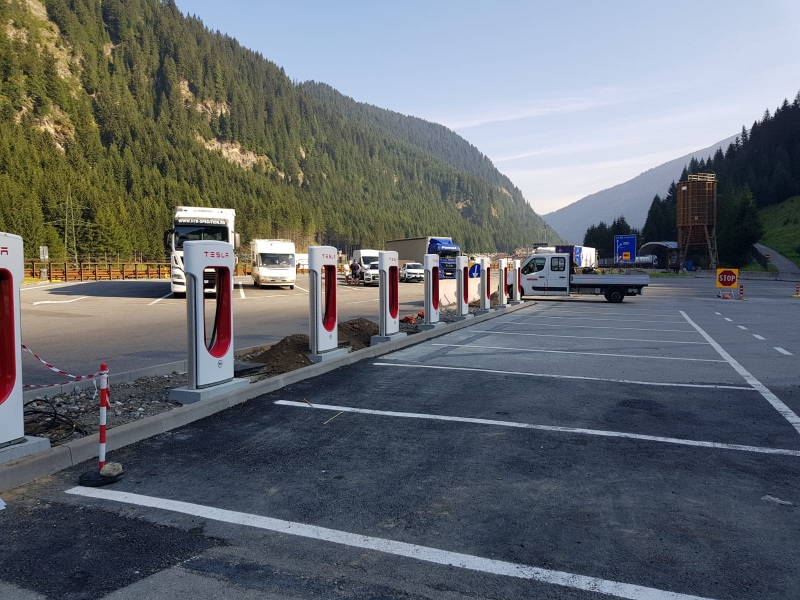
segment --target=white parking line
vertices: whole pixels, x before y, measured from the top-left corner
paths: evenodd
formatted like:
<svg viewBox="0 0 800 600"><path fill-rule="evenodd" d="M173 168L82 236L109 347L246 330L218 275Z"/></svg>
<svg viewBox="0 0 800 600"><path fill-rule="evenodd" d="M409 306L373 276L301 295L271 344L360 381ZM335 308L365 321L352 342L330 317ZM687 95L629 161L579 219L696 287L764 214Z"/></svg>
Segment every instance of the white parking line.
<svg viewBox="0 0 800 600"><path fill-rule="evenodd" d="M744 326L738 325L740 326L736 326L739 328L743 330L748 330L748 328Z"/></svg>
<svg viewBox="0 0 800 600"><path fill-rule="evenodd" d="M377 362L373 365L406 368L412 368L474 372L494 374L525 376L531 377L576 380L595 381L662 387L676 387L710 389L720 389L750 391L755 391L752 387L708 384L697 384L658 382L604 378L586 376L560 375L548 373L540 373L522 372L462 367L392 363L381 363Z"/></svg>
<svg viewBox="0 0 800 600"><path fill-rule="evenodd" d="M721 313L719 312L715 312L715 315L720 315L721 317Z"/></svg>
<svg viewBox="0 0 800 600"><path fill-rule="evenodd" d="M527 326L532 327L558 327L562 329L573 329L578 328L624 330L655 332L672 332L696 334L696 331L687 329L654 329L627 327L607 326L596 326L574 325L535 323L530 323L502 320L492 320L492 324L510 324Z"/></svg>
<svg viewBox="0 0 800 600"><path fill-rule="evenodd" d="M239 286L240 298L245 299L246 297L245 295L243 282L239 282Z"/></svg>
<svg viewBox="0 0 800 600"><path fill-rule="evenodd" d="M753 338L754 337L759 340L764 341L767 339L763 337L762 336L757 334L753 334Z"/></svg>
<svg viewBox="0 0 800 600"><path fill-rule="evenodd" d="M800 450L761 447L658 436L621 432L524 423L475 418L375 410L350 407L316 404L283 400L277 400L274 404L286 406L373 415L428 420L476 424L564 433L588 435L602 437L619 438L697 447L740 451L756 453L788 456L800 458Z"/></svg>
<svg viewBox="0 0 800 600"><path fill-rule="evenodd" d="M299 286L295 285L295 288L300 290L306 293L310 293L309 290L306 289Z"/></svg>
<svg viewBox="0 0 800 600"><path fill-rule="evenodd" d="M472 344L452 344L432 343L431 346L438 346L468 348L499 350L505 350L517 352L534 352L545 353L568 354L602 356L632 358L687 361L698 362L710 362L721 363L725 360L679 357L671 357L621 354L592 352L574 351L533 349L485 346Z"/></svg>
<svg viewBox="0 0 800 600"><path fill-rule="evenodd" d="M629 316L667 316L674 317L675 313L651 313L646 311L636 312L631 312L625 311L624 313L615 311L599 311L591 310L573 311L559 310L555 311L551 309L535 311L533 314L544 312L548 314L569 315L584 315L588 314L604 316L605 315L617 315L626 318Z"/></svg>
<svg viewBox="0 0 800 600"><path fill-rule="evenodd" d="M685 312L680 311L688 323L692 325L715 349L750 385L759 391L764 398L800 433L800 418L785 404L740 364L729 354L701 328L693 321L691 320Z"/></svg>
<svg viewBox="0 0 800 600"><path fill-rule="evenodd" d="M470 333L482 333L502 335L513 335L543 337L569 338L601 340L624 341L683 344L692 344L707 345L707 342L691 341L654 340L630 338L600 337L563 335L549 334L524 333L486 330L473 330L469 329Z"/></svg>
<svg viewBox="0 0 800 600"><path fill-rule="evenodd" d="M375 299L359 301L349 302L344 303L346 304L356 304L365 303L376 302L380 299L376 298Z"/></svg>
<svg viewBox="0 0 800 600"><path fill-rule="evenodd" d="M565 319L576 320L612 321L638 322L664 324L682 324L682 321L654 321L651 319L646 320L630 319L623 316L619 318L599 318L592 316L583 317L565 316L552 316L535 313L536 314L526 315L525 321L520 321L517 323L523 323L531 318Z"/></svg>
<svg viewBox="0 0 800 600"><path fill-rule="evenodd" d="M32 305L35 306L45 304L49 304L70 303L75 302L84 299L88 298L88 296L84 296L76 298L69 300L50 300L33 302Z"/></svg>
<svg viewBox="0 0 800 600"><path fill-rule="evenodd" d="M62 283L58 283L42 285L20 287L21 292L28 290L44 289L48 288L64 286L77 284L82 282Z"/></svg>
<svg viewBox="0 0 800 600"><path fill-rule="evenodd" d="M598 593L631 600L637 599L658 600L709 600L703 598L636 585L482 557L323 527L217 508L209 506L130 493L96 488L76 487L66 491L67 494L174 512L209 520L254 528L284 534L409 558L430 563L496 575L536 581L573 589Z"/></svg>
<svg viewBox="0 0 800 600"><path fill-rule="evenodd" d="M172 295L171 291L170 293L163 296L149 303L148 302L148 306L152 306L165 299L172 296Z"/></svg>
<svg viewBox="0 0 800 600"><path fill-rule="evenodd" d="M792 356L793 354L780 347L773 347L775 350L785 355Z"/></svg>
<svg viewBox="0 0 800 600"><path fill-rule="evenodd" d="M728 322L732 322L732 319L725 317L724 320Z"/></svg>

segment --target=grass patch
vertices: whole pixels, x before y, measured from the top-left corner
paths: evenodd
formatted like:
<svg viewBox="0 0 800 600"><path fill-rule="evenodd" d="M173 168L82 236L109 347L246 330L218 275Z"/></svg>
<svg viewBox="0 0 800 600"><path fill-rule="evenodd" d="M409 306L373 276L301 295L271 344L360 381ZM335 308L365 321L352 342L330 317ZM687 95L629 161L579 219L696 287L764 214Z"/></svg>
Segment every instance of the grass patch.
<svg viewBox="0 0 800 600"><path fill-rule="evenodd" d="M760 241L765 245L779 252L800 267L800 196L795 196L779 204L764 208L759 211L765 232Z"/></svg>
<svg viewBox="0 0 800 600"><path fill-rule="evenodd" d="M766 270L760 263L753 261L747 265L739 268L740 271L753 272L778 272L778 268L773 264L769 262L768 267Z"/></svg>

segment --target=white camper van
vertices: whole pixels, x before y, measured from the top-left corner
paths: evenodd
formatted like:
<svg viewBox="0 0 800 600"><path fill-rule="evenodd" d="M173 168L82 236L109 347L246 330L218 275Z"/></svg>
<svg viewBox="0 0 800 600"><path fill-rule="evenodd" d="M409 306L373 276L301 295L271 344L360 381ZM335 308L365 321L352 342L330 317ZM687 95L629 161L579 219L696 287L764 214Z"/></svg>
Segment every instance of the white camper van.
<svg viewBox="0 0 800 600"><path fill-rule="evenodd" d="M262 288L266 285L287 286L294 290L296 279L296 255L294 242L287 240L256 239L251 242L252 275L254 286Z"/></svg>
<svg viewBox="0 0 800 600"><path fill-rule="evenodd" d="M364 281L364 273L372 262L377 263L379 259L379 251L371 249L360 249L353 252L353 259L361 265L360 280Z"/></svg>

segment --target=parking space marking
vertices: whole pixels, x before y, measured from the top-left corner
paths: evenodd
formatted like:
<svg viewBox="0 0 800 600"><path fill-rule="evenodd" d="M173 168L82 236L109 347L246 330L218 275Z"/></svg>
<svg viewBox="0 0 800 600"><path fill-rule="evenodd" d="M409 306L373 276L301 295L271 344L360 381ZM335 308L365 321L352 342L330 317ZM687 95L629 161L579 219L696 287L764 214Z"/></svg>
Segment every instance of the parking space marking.
<svg viewBox="0 0 800 600"><path fill-rule="evenodd" d="M652 329L627 327L605 326L568 325L558 324L534 323L527 323L518 321L492 320L492 323L503 324L511 324L535 327L558 327L564 329L574 329L576 328L625 330L656 332L672 332L696 334L696 331L687 329Z"/></svg>
<svg viewBox="0 0 800 600"><path fill-rule="evenodd" d="M244 286L243 282L239 282L239 287L240 297L241 299L245 299L246 298L244 290Z"/></svg>
<svg viewBox="0 0 800 600"><path fill-rule="evenodd" d="M753 338L754 337L759 340L764 341L767 339L763 337L762 336L757 334L753 334Z"/></svg>
<svg viewBox="0 0 800 600"><path fill-rule="evenodd" d="M711 600L706 598L548 569L471 555L339 530L191 503L99 488L76 487L66 490L67 494L174 512L214 521L238 525L394 555L430 563L496 575L529 580L632 600Z"/></svg>
<svg viewBox="0 0 800 600"><path fill-rule="evenodd" d="M800 450L772 448L677 438L622 432L525 423L476 418L376 410L351 407L317 404L309 404L302 402L279 400L274 404L285 406L372 415L416 419L465 423L564 433L586 435L601 437L630 439L634 440L697 447L796 457L800 459Z"/></svg>
<svg viewBox="0 0 800 600"><path fill-rule="evenodd" d="M785 355L792 356L793 354L780 347L773 347L775 350Z"/></svg>
<svg viewBox="0 0 800 600"><path fill-rule="evenodd" d="M554 312L560 315L584 315L588 312L593 315L620 315L623 313L616 311L597 311L586 309L588 310L577 311L555 310L547 310L548 314ZM667 316L674 317L674 313L651 313L646 311L638 312L631 312L625 311L624 316L632 315L635 316Z"/></svg>
<svg viewBox="0 0 800 600"><path fill-rule="evenodd" d="M691 341L652 340L629 338L599 337L547 334L525 333L500 331L480 330L469 330L474 333L482 333L502 335L511 335L560 338L568 338L621 341L644 342L661 343L692 344L707 345L707 342Z"/></svg>
<svg viewBox="0 0 800 600"><path fill-rule="evenodd" d="M49 304L70 303L75 302L84 299L88 298L88 296L84 296L76 298L69 300L49 300L33 302L32 305L35 306L43 304Z"/></svg>
<svg viewBox="0 0 800 600"><path fill-rule="evenodd" d="M545 353L568 354L587 355L617 357L645 359L671 360L701 362L710 362L721 363L725 360L681 357L672 357L622 354L593 352L535 349L517 348L486 346L471 344L452 344L432 343L431 346L439 346L469 348L499 350L504 350L518 352L534 352Z"/></svg>
<svg viewBox="0 0 800 600"><path fill-rule="evenodd" d="M673 387L751 391L756 392L752 387L709 384L695 384L630 380L586 376L562 375L547 373L537 373L484 369L469 367L462 367L393 363L383 363L377 362L373 365L406 368L415 368L489 373L490 374L513 375L546 378L576 380L596 381L662 387Z"/></svg>
<svg viewBox="0 0 800 600"><path fill-rule="evenodd" d="M726 320L728 322L732 322L732 319L725 317L724 320Z"/></svg>
<svg viewBox="0 0 800 600"><path fill-rule="evenodd" d="M295 288L300 290L306 293L310 293L310 291L306 289L299 286L295 285Z"/></svg>
<svg viewBox="0 0 800 600"><path fill-rule="evenodd" d="M739 363L729 354L683 311L679 311L689 324L693 326L715 349L749 384L761 393L761 394L800 434L800 417L796 414L774 394Z"/></svg>
<svg viewBox="0 0 800 600"><path fill-rule="evenodd" d="M719 312L715 312L716 315L720 315L721 317L721 313Z"/></svg>
<svg viewBox="0 0 800 600"><path fill-rule="evenodd" d="M347 304L358 304L363 303L378 302L380 298L374 298L374 299L358 301L344 303Z"/></svg>
<svg viewBox="0 0 800 600"><path fill-rule="evenodd" d="M748 330L748 328L744 326L738 325L740 326L736 326L739 328L743 330Z"/></svg>
<svg viewBox="0 0 800 600"><path fill-rule="evenodd" d="M173 296L172 292L169 293L147 304L150 306L154 305L167 298Z"/></svg>
<svg viewBox="0 0 800 600"><path fill-rule="evenodd" d="M565 316L555 316L545 315L538 313L534 313L526 316L526 321L530 318L539 318L581 320L606 321L644 322L645 323L670 324L682 324L682 321L654 321L651 319L646 320L630 319L623 316L619 318L599 318L592 316L583 317Z"/></svg>

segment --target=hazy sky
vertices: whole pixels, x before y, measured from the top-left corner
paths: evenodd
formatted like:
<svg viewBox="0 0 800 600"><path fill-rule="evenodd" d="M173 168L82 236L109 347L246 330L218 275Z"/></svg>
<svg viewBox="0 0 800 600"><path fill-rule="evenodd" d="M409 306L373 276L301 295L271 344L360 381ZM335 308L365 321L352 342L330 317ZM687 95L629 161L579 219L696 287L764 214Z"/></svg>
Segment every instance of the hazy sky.
<svg viewBox="0 0 800 600"><path fill-rule="evenodd" d="M438 0L393 2L367 1L176 0L182 12L197 15L209 29L223 31L282 67L293 81L324 81L353 99L447 125L487 155L522 191L537 213L546 214L589 194L627 180L648 169L731 136L800 91L800 0L577 1L567 2Z"/></svg>

